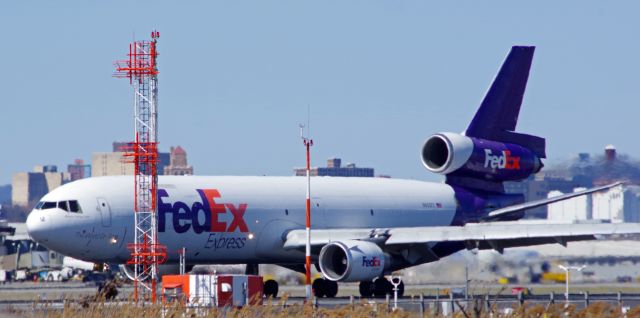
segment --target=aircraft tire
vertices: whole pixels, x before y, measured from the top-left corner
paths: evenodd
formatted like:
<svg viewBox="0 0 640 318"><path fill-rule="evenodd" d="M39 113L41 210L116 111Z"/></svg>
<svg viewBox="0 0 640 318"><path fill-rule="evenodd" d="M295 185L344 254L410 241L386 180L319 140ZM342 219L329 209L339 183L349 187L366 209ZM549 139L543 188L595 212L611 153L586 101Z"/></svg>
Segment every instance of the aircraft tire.
<svg viewBox="0 0 640 318"><path fill-rule="evenodd" d="M374 286L373 282L369 281L361 281L359 285L359 290L361 297L368 298L372 297L373 295L374 290Z"/></svg>
<svg viewBox="0 0 640 318"><path fill-rule="evenodd" d="M277 297L278 291L278 283L274 280L270 279L266 281L265 282L263 288L264 294L267 298L272 297L274 298Z"/></svg>
<svg viewBox="0 0 640 318"><path fill-rule="evenodd" d="M403 281L402 280L398 286L398 297L403 297L404 295L405 286Z"/></svg>
<svg viewBox="0 0 640 318"><path fill-rule="evenodd" d="M388 294L392 294L393 292L393 285L386 278L382 277L380 277L373 282L374 286L374 296L377 297L384 297Z"/></svg>
<svg viewBox="0 0 640 318"><path fill-rule="evenodd" d="M327 294L327 281L322 278L318 278L313 281L312 285L312 289L313 293L316 298L321 298L326 296Z"/></svg>
<svg viewBox="0 0 640 318"><path fill-rule="evenodd" d="M334 281L326 280L325 281L325 296L328 298L335 298L338 292L338 283Z"/></svg>

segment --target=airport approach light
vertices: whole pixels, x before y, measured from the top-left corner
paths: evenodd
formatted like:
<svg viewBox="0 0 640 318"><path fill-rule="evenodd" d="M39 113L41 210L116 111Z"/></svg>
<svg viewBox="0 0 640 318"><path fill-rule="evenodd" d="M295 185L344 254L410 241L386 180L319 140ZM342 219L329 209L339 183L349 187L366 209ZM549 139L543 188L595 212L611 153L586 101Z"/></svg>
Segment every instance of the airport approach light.
<svg viewBox="0 0 640 318"><path fill-rule="evenodd" d="M565 298L567 306L569 303L569 272L572 270L576 270L577 272L581 272L585 267L586 269L586 265L578 266L570 266L558 265L559 268L565 271Z"/></svg>

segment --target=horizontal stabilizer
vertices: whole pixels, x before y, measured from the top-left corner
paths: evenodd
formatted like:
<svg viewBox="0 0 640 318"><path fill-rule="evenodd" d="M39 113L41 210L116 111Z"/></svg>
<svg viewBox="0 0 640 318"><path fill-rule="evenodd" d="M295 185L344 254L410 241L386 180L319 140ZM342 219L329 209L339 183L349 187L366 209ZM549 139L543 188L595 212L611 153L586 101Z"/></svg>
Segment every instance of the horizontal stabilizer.
<svg viewBox="0 0 640 318"><path fill-rule="evenodd" d="M518 213L526 210L550 204L556 202L565 200L584 195L609 189L624 184L621 182L611 184L607 185L588 189L581 191L544 199L527 202L520 204L510 206L492 211L488 214L487 220L495 219L507 216L514 213Z"/></svg>

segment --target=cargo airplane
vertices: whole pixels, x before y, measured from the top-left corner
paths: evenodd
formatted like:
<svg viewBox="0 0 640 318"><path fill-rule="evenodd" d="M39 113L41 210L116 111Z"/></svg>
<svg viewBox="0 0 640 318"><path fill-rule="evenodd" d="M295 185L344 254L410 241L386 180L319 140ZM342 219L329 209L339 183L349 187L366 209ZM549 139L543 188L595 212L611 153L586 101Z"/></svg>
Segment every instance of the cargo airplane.
<svg viewBox="0 0 640 318"><path fill-rule="evenodd" d="M435 261L464 249L493 249L499 251L511 247L596 239L598 235L640 233L640 224L529 224L517 222L527 209L609 188L616 184L526 203L522 194L505 194L503 182L523 180L540 170L545 153L545 139L515 131L535 47L516 46L512 48L468 127L461 133L444 132L435 134L426 139L421 152L423 166L429 171L447 176L444 183L382 178L312 177L312 222L311 241L313 262L323 276L312 283L315 296L335 297L339 282L359 282L361 296L385 295L393 288L384 275L406 268ZM304 273L306 177L230 176L159 176L157 221L159 240L170 252L185 248L187 264L247 264L247 273L257 273L258 264L275 264ZM124 263L131 257L125 243L133 241L134 226L133 197L134 181L132 176L110 176L78 180L62 186L45 195L27 218L28 233L36 242L65 255L96 263ZM166 273L177 272L178 253L170 253L167 264L160 267ZM276 296L278 284L272 280L265 282L265 294Z"/></svg>

